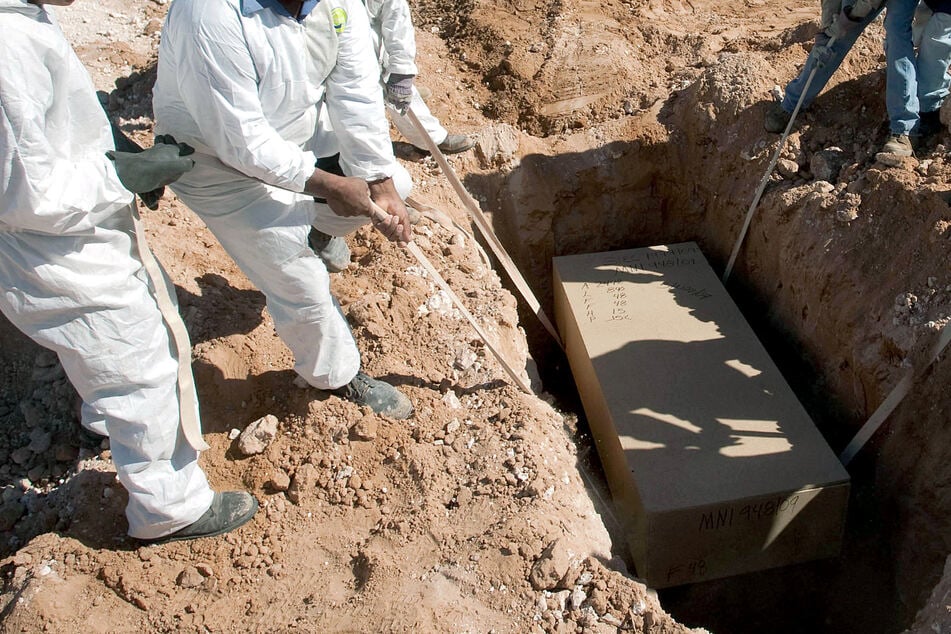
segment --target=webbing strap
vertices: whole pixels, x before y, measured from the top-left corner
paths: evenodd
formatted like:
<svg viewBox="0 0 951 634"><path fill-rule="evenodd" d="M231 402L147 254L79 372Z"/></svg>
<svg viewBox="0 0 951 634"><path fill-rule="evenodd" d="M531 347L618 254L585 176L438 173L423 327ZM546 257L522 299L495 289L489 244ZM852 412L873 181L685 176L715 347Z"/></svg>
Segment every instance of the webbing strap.
<svg viewBox="0 0 951 634"><path fill-rule="evenodd" d="M147 274L153 286L155 299L164 320L169 329L178 357L178 383L180 418L182 432L191 447L198 451L203 451L210 448L202 437L197 398L191 366L191 349L187 331L173 300L167 280L148 245L136 204L132 202L132 210L137 248Z"/></svg>
<svg viewBox="0 0 951 634"><path fill-rule="evenodd" d="M741 247L744 241L754 214L780 156L782 150L795 122L805 97L818 69L822 67L825 63L818 59L809 75L789 121L777 146L771 161L757 189L747 213L722 278L724 285L728 281ZM834 44L837 38L833 36L824 47L828 50Z"/></svg>
<svg viewBox="0 0 951 634"><path fill-rule="evenodd" d="M909 368L904 376L861 428L840 455L840 461L847 466L910 391L914 384L915 378L920 375L935 362L951 340L951 321L944 326L942 332L919 371L914 367Z"/></svg>
<svg viewBox="0 0 951 634"><path fill-rule="evenodd" d="M403 113L424 140L429 151L450 183L465 208L482 235L523 298L541 323L559 346L563 349L563 345L557 330L541 307L540 303L499 240L483 212L465 188L443 154L410 107Z"/></svg>

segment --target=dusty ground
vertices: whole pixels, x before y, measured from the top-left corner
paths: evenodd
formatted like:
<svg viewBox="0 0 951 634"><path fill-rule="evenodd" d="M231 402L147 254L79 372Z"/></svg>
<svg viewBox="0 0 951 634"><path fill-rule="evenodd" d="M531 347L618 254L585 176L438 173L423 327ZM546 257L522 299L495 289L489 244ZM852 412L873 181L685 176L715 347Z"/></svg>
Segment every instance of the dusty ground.
<svg viewBox="0 0 951 634"><path fill-rule="evenodd" d="M147 549L124 538L124 493L110 470L108 449L78 432L75 397L56 361L7 327L0 328L3 368L0 402L0 471L4 631L222 631L681 632L687 624L722 632L949 632L947 578L939 584L951 543L951 401L947 393L951 368L944 358L926 375L853 469L856 490L842 558L653 595L633 579L564 364L533 321L523 317L470 236L427 217L416 240L511 357L526 362L528 341L549 393L531 399L512 387L477 338L405 254L366 230L350 237L355 265L333 279L371 373L401 384L417 406L413 420L398 423L295 384L289 354L275 334L263 300L192 213L168 196L159 211L145 214L153 248L174 279L192 340L206 436L212 447L201 459L215 487L249 487L263 504L257 519L231 536ZM777 138L761 130L762 112L773 88L794 76L815 32L816 3L714 0L633 2L415 1L422 83L433 89L430 105L450 129L479 136L477 151L451 160L482 203L539 296L548 298L550 256L694 239L715 265L722 268ZM885 136L880 24L865 35L814 108L803 115L756 218L731 286L833 447L840 450L950 314L948 132L918 151L919 160L888 168L873 158ZM118 121L144 141L151 130L149 91L164 1L81 0L58 15ZM430 159L403 152L421 199L464 224L465 214ZM269 413L278 418L278 436L263 454L240 458L230 433Z"/></svg>

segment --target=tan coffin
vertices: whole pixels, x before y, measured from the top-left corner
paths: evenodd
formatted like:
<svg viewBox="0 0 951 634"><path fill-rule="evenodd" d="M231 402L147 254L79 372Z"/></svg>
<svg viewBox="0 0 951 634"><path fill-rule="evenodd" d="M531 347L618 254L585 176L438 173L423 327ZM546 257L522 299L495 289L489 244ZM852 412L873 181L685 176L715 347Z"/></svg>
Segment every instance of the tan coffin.
<svg viewBox="0 0 951 634"><path fill-rule="evenodd" d="M554 258L555 315L619 515L627 523L630 548L640 577L653 587L674 586L836 555L840 548L849 494L849 476L826 443L696 245L687 243Z"/></svg>

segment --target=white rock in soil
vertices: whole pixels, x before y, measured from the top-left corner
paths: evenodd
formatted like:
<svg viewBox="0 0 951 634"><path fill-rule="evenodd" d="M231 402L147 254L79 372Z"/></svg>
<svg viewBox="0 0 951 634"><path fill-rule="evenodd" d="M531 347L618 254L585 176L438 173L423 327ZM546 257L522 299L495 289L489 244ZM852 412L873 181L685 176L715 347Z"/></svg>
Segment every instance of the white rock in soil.
<svg viewBox="0 0 951 634"><path fill-rule="evenodd" d="M452 409L458 409L462 407L461 402L455 392L449 389L443 397L442 400L446 405Z"/></svg>
<svg viewBox="0 0 951 634"><path fill-rule="evenodd" d="M570 596L570 606L572 610L576 610L580 609L582 605L587 598L587 594L580 585L574 588Z"/></svg>
<svg viewBox="0 0 951 634"><path fill-rule="evenodd" d="M238 450L244 455L248 456L262 453L274 439L277 433L278 419L272 415L266 415L250 424L241 434L238 439Z"/></svg>

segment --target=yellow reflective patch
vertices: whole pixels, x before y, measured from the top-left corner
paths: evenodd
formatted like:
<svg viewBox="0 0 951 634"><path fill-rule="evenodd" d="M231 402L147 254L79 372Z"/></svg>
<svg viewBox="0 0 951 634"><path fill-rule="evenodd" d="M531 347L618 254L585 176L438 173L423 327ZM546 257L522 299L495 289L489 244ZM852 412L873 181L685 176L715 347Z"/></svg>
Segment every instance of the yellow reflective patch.
<svg viewBox="0 0 951 634"><path fill-rule="evenodd" d="M336 33L340 34L345 30L348 19L348 15L345 9L338 7L332 10L331 15L334 28Z"/></svg>

